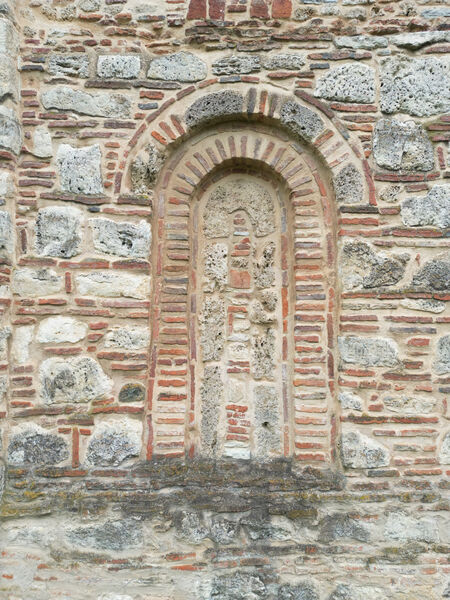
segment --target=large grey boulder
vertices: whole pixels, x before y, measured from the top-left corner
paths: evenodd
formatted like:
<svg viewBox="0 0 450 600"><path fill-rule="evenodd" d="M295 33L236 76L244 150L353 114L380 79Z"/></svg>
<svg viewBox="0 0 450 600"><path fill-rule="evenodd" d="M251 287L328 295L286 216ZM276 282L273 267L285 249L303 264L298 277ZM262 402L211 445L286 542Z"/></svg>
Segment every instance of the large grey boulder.
<svg viewBox="0 0 450 600"><path fill-rule="evenodd" d="M308 108L292 100L288 100L281 106L280 117L281 123L289 129L296 135L307 140L315 139L324 129L324 124L321 118L314 112Z"/></svg>
<svg viewBox="0 0 450 600"><path fill-rule="evenodd" d="M62 190L78 194L99 194L103 192L103 185L101 171L101 154L99 144L81 148L75 148L67 144L60 144L57 155L57 163L59 167L60 180Z"/></svg>
<svg viewBox="0 0 450 600"><path fill-rule="evenodd" d="M334 179L334 186L337 202L347 204L356 204L362 202L364 190L363 183L363 177L359 170L352 164L348 164L340 170Z"/></svg>
<svg viewBox="0 0 450 600"><path fill-rule="evenodd" d="M243 96L237 92L230 90L225 90L216 92L203 96L195 101L188 109L185 114L185 121L187 126L191 128L198 125L223 117L236 116L242 113L243 109Z"/></svg>
<svg viewBox="0 0 450 600"><path fill-rule="evenodd" d="M378 120L375 129L373 139L373 153L376 164L381 167L391 170L418 171L428 171L434 169L434 158L433 147L423 126L412 121L400 121L396 119L383 119Z"/></svg>
<svg viewBox="0 0 450 600"><path fill-rule="evenodd" d="M410 58L404 55L400 55L384 59L381 64L380 104L382 112L389 113L402 112L412 115L421 117L444 113L450 111L450 64L447 58L441 59L433 57Z"/></svg>
<svg viewBox="0 0 450 600"><path fill-rule="evenodd" d="M56 109L64 111L71 111L79 114L104 117L117 118L129 117L131 113L131 102L125 95L114 93L97 93L93 94L64 85L59 85L53 87L42 94L41 98L43 106L47 109Z"/></svg>
<svg viewBox="0 0 450 600"><path fill-rule="evenodd" d="M344 102L367 103L375 102L375 73L373 68L364 64L354 63L350 63L331 69L323 76L319 78L314 94L317 97Z"/></svg>
<svg viewBox="0 0 450 600"><path fill-rule="evenodd" d="M435 226L441 228L446 228L450 226L450 183L443 185L436 185L424 196L408 198L402 202L401 208L401 212L403 223L408 226Z"/></svg>
<svg viewBox="0 0 450 600"><path fill-rule="evenodd" d="M169 81L192 82L200 81L206 78L207 72L207 67L203 60L189 52L182 51L173 54L153 59L150 64L147 74L148 79L153 79Z"/></svg>

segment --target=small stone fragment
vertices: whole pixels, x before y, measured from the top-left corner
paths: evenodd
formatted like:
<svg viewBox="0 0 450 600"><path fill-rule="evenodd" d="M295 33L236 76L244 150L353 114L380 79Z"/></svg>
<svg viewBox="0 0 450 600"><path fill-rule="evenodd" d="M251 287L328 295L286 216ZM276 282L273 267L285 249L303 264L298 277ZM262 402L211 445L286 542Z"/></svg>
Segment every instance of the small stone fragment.
<svg viewBox="0 0 450 600"><path fill-rule="evenodd" d="M89 442L86 456L87 460L91 465L98 466L118 466L128 459L139 456L142 444L141 440L142 436L142 423L136 420L130 419L118 421L103 421L96 425L94 432Z"/></svg>
<svg viewBox="0 0 450 600"><path fill-rule="evenodd" d="M58 149L57 158L57 162L59 167L61 187L64 191L80 194L101 194L103 191L103 187L101 171L101 154L99 144L82 148L75 148L67 144L61 144Z"/></svg>
<svg viewBox="0 0 450 600"><path fill-rule="evenodd" d="M423 311L438 314L444 311L446 307L445 303L437 300L431 299L405 299L400 301L400 305L411 310Z"/></svg>
<svg viewBox="0 0 450 600"><path fill-rule="evenodd" d="M150 64L147 74L148 79L153 79L169 81L192 82L200 81L206 78L207 72L207 66L200 58L189 52L182 51L173 54L153 59Z"/></svg>
<svg viewBox="0 0 450 600"><path fill-rule="evenodd" d="M251 341L252 345L252 356L251 369L253 377L257 380L264 379L273 380L275 371L275 335L273 329L269 328L261 335L257 335L253 336Z"/></svg>
<svg viewBox="0 0 450 600"><path fill-rule="evenodd" d="M41 256L51 256L69 258L74 256L80 253L82 215L81 211L73 207L63 206L52 206L43 208L39 210L36 222L36 236L35 245L36 253Z"/></svg>
<svg viewBox="0 0 450 600"><path fill-rule="evenodd" d="M267 589L264 583L258 574L254 574L246 572L234 572L233 574L219 575L214 576L212 583L210 596L207 600L265 600L267 597ZM245 596L241 593L245 589Z"/></svg>
<svg viewBox="0 0 450 600"><path fill-rule="evenodd" d="M102 55L98 57L97 68L97 73L99 77L104 78L131 79L138 77L140 69L140 57L135 55L124 55L116 54L114 55Z"/></svg>
<svg viewBox="0 0 450 600"><path fill-rule="evenodd" d="M380 467L388 465L390 460L388 449L374 440L356 431L349 431L342 434L341 441L341 456L344 467L358 469L368 469Z"/></svg>
<svg viewBox="0 0 450 600"><path fill-rule="evenodd" d="M439 457L440 463L446 465L450 464L450 431L449 431L444 435L440 450Z"/></svg>
<svg viewBox="0 0 450 600"><path fill-rule="evenodd" d="M67 342L71 343L75 343L85 338L88 331L88 327L86 323L77 320L72 317L59 315L42 320L39 325L36 338L39 343L63 343Z"/></svg>
<svg viewBox="0 0 450 600"><path fill-rule="evenodd" d="M20 153L22 145L22 133L20 125L13 110L9 109L5 106L0 106L0 147L11 151L17 155Z"/></svg>
<svg viewBox="0 0 450 600"><path fill-rule="evenodd" d="M57 293L61 291L63 287L63 277L59 275L52 269L42 268L43 269L21 268L14 271L12 282L12 292L22 296L38 296L43 297Z"/></svg>
<svg viewBox="0 0 450 600"><path fill-rule="evenodd" d="M363 402L361 398L357 395L349 391L344 392L340 392L338 397L341 405L343 409L361 411L363 410Z"/></svg>
<svg viewBox="0 0 450 600"><path fill-rule="evenodd" d="M338 340L340 355L344 363L357 364L367 367L372 366L388 366L393 367L399 364L398 348L396 342L390 338L386 338L380 337L376 338L349 336L347 337L339 337Z"/></svg>
<svg viewBox="0 0 450 600"><path fill-rule="evenodd" d="M119 395L119 403L126 402L143 402L145 399L145 389L142 385L133 383L129 383L124 385L121 389Z"/></svg>
<svg viewBox="0 0 450 600"><path fill-rule="evenodd" d="M33 155L39 158L48 158L53 155L52 138L46 126L39 126L34 129L33 136L33 147L32 151Z"/></svg>
<svg viewBox="0 0 450 600"><path fill-rule="evenodd" d="M292 584L284 584L279 587L277 596L277 600L320 600L320 595L316 584L307 580L300 583Z"/></svg>
<svg viewBox="0 0 450 600"><path fill-rule="evenodd" d="M432 412L436 405L436 400L432 398L418 397L411 397L403 395L401 396L387 396L383 398L384 405L389 411L404 414L417 414L415 415L426 414Z"/></svg>
<svg viewBox="0 0 450 600"><path fill-rule="evenodd" d="M300 54L290 53L278 53L267 56L263 60L263 65L265 69L273 71L280 70L287 70L296 71L300 70L306 64L306 60L304 56Z"/></svg>
<svg viewBox="0 0 450 600"><path fill-rule="evenodd" d="M64 76L85 78L89 77L89 58L86 53L63 54L59 54L51 53L49 59L47 67L48 73L57 77L66 77Z"/></svg>
<svg viewBox="0 0 450 600"><path fill-rule="evenodd" d="M437 343L436 354L434 364L434 370L440 375L450 373L450 335L447 335L440 338Z"/></svg>
<svg viewBox="0 0 450 600"><path fill-rule="evenodd" d="M152 144L148 144L145 150L145 157L138 156L132 163L130 171L131 182L133 190L140 193L148 193L149 189L153 186L163 165L164 159L164 155Z"/></svg>
<svg viewBox="0 0 450 600"><path fill-rule="evenodd" d="M314 96L344 102L367 103L375 102L375 74L373 68L363 64L358 64L350 63L332 69L319 79L314 94Z"/></svg>
<svg viewBox="0 0 450 600"><path fill-rule="evenodd" d="M340 36L335 38L334 41L335 45L339 48L345 47L343 48L362 49L369 50L388 47L388 38L383 36L375 36L357 35L355 36Z"/></svg>
<svg viewBox="0 0 450 600"><path fill-rule="evenodd" d="M275 251L275 246L274 242L270 242L263 247L263 251L261 257L255 261L253 272L256 288L263 289L270 287L275 281L274 261Z"/></svg>
<svg viewBox="0 0 450 600"><path fill-rule="evenodd" d="M364 189L363 186L363 178L361 174L353 164L349 164L340 170L336 177L334 179L334 186L337 202L347 204L356 204L362 202Z"/></svg>
<svg viewBox="0 0 450 600"><path fill-rule="evenodd" d="M148 258L150 250L151 236L150 224L146 221L142 220L137 223L127 222L119 222L104 218L98 218L94 219L90 219L89 223L92 228L93 234L93 241L95 249L103 253L127 257L142 258Z"/></svg>
<svg viewBox="0 0 450 600"><path fill-rule="evenodd" d="M0 211L0 256L4 258L8 258L11 254L13 250L13 230L11 218L9 213L5 211Z"/></svg>
<svg viewBox="0 0 450 600"><path fill-rule="evenodd" d="M422 125L411 121L400 121L396 119L380 119L376 125L373 140L373 151L375 160L378 166L391 170L418 171L428 171L434 169L434 154L432 145Z"/></svg>
<svg viewBox="0 0 450 600"><path fill-rule="evenodd" d="M35 326L33 325L27 325L25 326L17 327L14 331L12 349L12 357L15 363L20 365L27 364L30 359L30 354L29 347L33 338Z"/></svg>
<svg viewBox="0 0 450 600"><path fill-rule="evenodd" d="M145 327L117 327L107 332L104 339L105 347L118 347L130 350L137 350L149 347L150 335L149 329Z"/></svg>
<svg viewBox="0 0 450 600"><path fill-rule="evenodd" d="M366 528L356 520L352 518L347 514L343 513L333 513L324 517L320 523L319 542L326 543L344 538L354 539L362 542L366 542L370 539L370 534L367 528Z"/></svg>
<svg viewBox="0 0 450 600"><path fill-rule="evenodd" d="M12 430L8 447L8 460L11 464L18 465L28 465L57 464L65 460L69 457L69 452L65 440L57 435L48 433L45 429L33 423L27 423L13 428Z"/></svg>
<svg viewBox="0 0 450 600"><path fill-rule="evenodd" d="M257 56L252 56L236 55L233 56L221 58L215 61L212 66L212 71L214 75L232 75L247 74L259 71L261 67L260 58Z"/></svg>

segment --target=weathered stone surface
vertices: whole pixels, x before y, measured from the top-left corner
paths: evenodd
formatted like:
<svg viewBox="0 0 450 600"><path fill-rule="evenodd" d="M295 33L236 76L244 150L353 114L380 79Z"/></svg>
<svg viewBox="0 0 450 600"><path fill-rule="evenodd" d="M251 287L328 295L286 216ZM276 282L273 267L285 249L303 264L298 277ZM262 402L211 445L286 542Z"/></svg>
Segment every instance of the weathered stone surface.
<svg viewBox="0 0 450 600"><path fill-rule="evenodd" d="M263 379L274 380L275 364L275 335L273 329L270 328L261 335L252 337L251 341L252 349L252 363L251 367L253 376L256 380Z"/></svg>
<svg viewBox="0 0 450 600"><path fill-rule="evenodd" d="M1 59L0 64L0 100L4 100L7 98L12 98L16 103L19 99L19 89L20 87L19 76L16 65L13 59L4 55L0 55Z"/></svg>
<svg viewBox="0 0 450 600"><path fill-rule="evenodd" d="M220 290L224 289L228 281L228 249L226 244L222 243L216 243L206 247L204 260L205 260L204 272L206 277L208 278L206 282L204 282L204 291L208 291L212 292L216 287Z"/></svg>
<svg viewBox="0 0 450 600"><path fill-rule="evenodd" d="M338 398L342 408L345 409L350 410L363 411L363 402L361 398L353 392L346 391L344 392L340 392Z"/></svg>
<svg viewBox="0 0 450 600"><path fill-rule="evenodd" d="M8 340L10 337L12 332L10 327L3 327L1 328L0 329L0 359L3 360L7 360Z"/></svg>
<svg viewBox="0 0 450 600"><path fill-rule="evenodd" d="M341 456L343 464L346 468L363 469L368 469L385 466L389 464L390 458L388 449L381 444L357 431L349 431L343 433L341 437Z"/></svg>
<svg viewBox="0 0 450 600"><path fill-rule="evenodd" d="M450 108L450 67L447 60L432 57L422 58L411 58L401 55L384 59L381 64L381 85L380 89L381 95L381 110L386 113L402 112L412 115L421 117L448 112Z"/></svg>
<svg viewBox="0 0 450 600"><path fill-rule="evenodd" d="M375 74L372 68L363 64L354 64L350 63L332 69L318 80L314 94L315 96L345 102L370 103L375 100Z"/></svg>
<svg viewBox="0 0 450 600"><path fill-rule="evenodd" d="M434 369L438 374L442 375L450 372L450 335L447 335L440 338L437 343L435 359L434 364Z"/></svg>
<svg viewBox="0 0 450 600"><path fill-rule="evenodd" d="M340 170L334 179L334 186L337 202L348 204L354 204L362 202L364 189L363 186L363 178L361 174L353 164L349 164Z"/></svg>
<svg viewBox="0 0 450 600"><path fill-rule="evenodd" d="M222 575L216 575L213 579L210 594L208 600L261 600L267 598L267 588L258 574L254 574L247 572L236 572L232 574ZM245 594L243 597L243 590Z"/></svg>
<svg viewBox="0 0 450 600"><path fill-rule="evenodd" d="M145 399L145 389L143 385L132 383L128 383L123 386L120 391L119 396L119 402L143 402Z"/></svg>
<svg viewBox="0 0 450 600"><path fill-rule="evenodd" d="M95 272L77 275L76 274L75 279L78 291L81 295L107 297L126 297L140 299L146 299L150 292L150 277L142 275L133 275L129 273Z"/></svg>
<svg viewBox="0 0 450 600"><path fill-rule="evenodd" d="M83 403L102 398L111 391L112 383L104 373L98 362L92 358L84 356L81 356L67 360L57 357L48 358L41 363L39 371L41 389L40 394L41 399L47 404L68 403Z"/></svg>
<svg viewBox="0 0 450 600"><path fill-rule="evenodd" d="M131 110L131 102L125 95L121 94L98 93L94 94L89 93L64 85L60 85L51 88L50 90L44 92L41 97L43 106L47 109L56 109L64 111L70 111L85 115L105 117L116 117L118 118L130 116Z"/></svg>
<svg viewBox="0 0 450 600"><path fill-rule="evenodd" d="M202 350L202 355L203 361L218 360L220 359L223 349L225 337L225 306L223 301L219 298L214 298L206 297L204 301L199 321L201 330L200 343Z"/></svg>
<svg viewBox="0 0 450 600"><path fill-rule="evenodd" d="M219 452L218 441L218 432L219 412L223 399L223 383L221 377L220 367L215 365L205 367L204 374L200 389L201 399L201 434L202 454L207 457L212 458L216 456Z"/></svg>
<svg viewBox="0 0 450 600"><path fill-rule="evenodd" d="M50 317L40 322L37 332L36 338L39 343L75 343L85 338L88 330L87 324L72 317L60 315L56 316Z"/></svg>
<svg viewBox="0 0 450 600"><path fill-rule="evenodd" d="M388 38L383 36L375 36L358 35L354 36L343 36L335 37L334 42L337 47L340 48L364 49L369 50L380 48L384 48L388 46Z"/></svg>
<svg viewBox="0 0 450 600"><path fill-rule="evenodd" d="M101 0L81 0L78 5L81 10L85 12L93 12L98 11L101 5Z"/></svg>
<svg viewBox="0 0 450 600"><path fill-rule="evenodd" d="M225 91L216 92L203 96L194 102L188 109L185 114L185 121L187 126L191 128L214 120L218 120L222 118L240 115L243 110L243 98L241 94L230 90L223 90Z"/></svg>
<svg viewBox="0 0 450 600"><path fill-rule="evenodd" d="M0 198L9 198L13 196L14 190L14 181L11 173L6 172L2 172L0 175Z"/></svg>
<svg viewBox="0 0 450 600"><path fill-rule="evenodd" d="M13 24L10 20L2 18L0 21L0 53L5 54L15 59L19 51L20 42L19 41L19 36L17 31Z"/></svg>
<svg viewBox="0 0 450 600"><path fill-rule="evenodd" d="M153 79L169 81L194 82L204 80L207 74L207 67L203 60L191 53L182 51L177 53L153 59L150 64L147 74L148 79Z"/></svg>
<svg viewBox="0 0 450 600"><path fill-rule="evenodd" d="M275 243L270 242L264 246L261 256L254 262L253 272L256 288L262 289L270 287L275 281L274 259L275 251Z"/></svg>
<svg viewBox="0 0 450 600"><path fill-rule="evenodd" d="M347 514L343 513L333 513L324 517L320 524L320 529L318 539L321 543L326 543L344 538L349 538L363 542L367 542L370 537L370 531L358 521Z"/></svg>
<svg viewBox="0 0 450 600"><path fill-rule="evenodd" d="M25 326L17 327L14 331L11 355L15 363L20 365L29 363L30 357L29 345L31 344L33 338L35 326L33 325L27 325Z"/></svg>
<svg viewBox="0 0 450 600"><path fill-rule="evenodd" d="M96 218L89 221L93 234L93 241L95 249L101 252L120 256L140 258L148 258L150 250L151 236L150 224L146 221L142 220L137 223L127 222L123 221L119 222L104 218Z"/></svg>
<svg viewBox="0 0 450 600"><path fill-rule="evenodd" d="M283 104L280 113L280 117L281 123L289 129L295 134L307 140L315 139L324 129L324 124L321 118L316 113L292 100L289 100Z"/></svg>
<svg viewBox="0 0 450 600"><path fill-rule="evenodd" d="M345 289L352 289L361 287L369 289L374 287L395 285L401 280L405 272L406 265L409 255L402 255L394 257L390 257L384 253L378 253L367 243L360 240L344 242L341 254L340 265L342 280Z"/></svg>
<svg viewBox="0 0 450 600"><path fill-rule="evenodd" d="M62 190L79 194L99 194L103 192L103 187L101 171L101 153L99 144L82 148L75 148L67 144L61 144L58 149L57 158L57 163L59 167L60 181Z"/></svg>
<svg viewBox="0 0 450 600"><path fill-rule="evenodd" d="M389 600L382 588L374 586L362 586L344 583L339 583L327 600Z"/></svg>
<svg viewBox="0 0 450 600"><path fill-rule="evenodd" d="M95 431L90 439L86 454L86 458L89 463L95 466L117 466L130 459L139 456L141 448L142 428L142 424L140 421L127 418L119 421L103 421L96 425Z"/></svg>
<svg viewBox="0 0 450 600"><path fill-rule="evenodd" d="M294 53L276 53L263 58L263 65L265 69L270 70L289 70L296 71L300 70L306 63L306 59L303 55Z"/></svg>
<svg viewBox="0 0 450 600"><path fill-rule="evenodd" d="M281 448L281 437L280 433L282 429L279 399L276 388L269 386L257 385L254 390L255 423L256 453L259 458L268 458L272 455L279 455Z"/></svg>
<svg viewBox="0 0 450 600"><path fill-rule="evenodd" d="M389 366L391 367L399 365L398 348L396 342L389 338L380 337L376 338L349 336L347 337L339 337L338 340L340 355L344 363L357 364L364 366Z"/></svg>
<svg viewBox="0 0 450 600"><path fill-rule="evenodd" d="M434 169L434 154L432 145L422 125L409 121L403 122L396 119L380 119L376 125L373 140L373 151L375 160L378 166L391 170L418 171L428 171Z"/></svg>
<svg viewBox="0 0 450 600"><path fill-rule="evenodd" d="M22 133L20 125L13 111L4 106L0 106L0 147L11 151L15 154L19 155L22 145Z"/></svg>
<svg viewBox="0 0 450 600"><path fill-rule="evenodd" d="M450 431L449 431L444 435L440 449L439 455L439 459L441 464L450 464Z"/></svg>
<svg viewBox="0 0 450 600"><path fill-rule="evenodd" d="M394 396L388 395L383 398L384 406L390 411L405 414L426 414L432 412L436 405L436 400L433 398L429 398L417 396L412 397L404 395L400 396Z"/></svg>
<svg viewBox="0 0 450 600"><path fill-rule="evenodd" d="M0 256L8 258L13 250L13 230L11 218L9 213L5 211L0 211Z"/></svg>
<svg viewBox="0 0 450 600"><path fill-rule="evenodd" d="M252 179L250 180L240 177L233 180L228 179L226 184L220 184L213 192L208 200L204 210L204 232L207 238L225 237L230 234L230 225L227 216L239 209L245 210L249 216L256 236L261 237L273 232L275 228L275 215L273 201L268 190Z"/></svg>
<svg viewBox="0 0 450 600"><path fill-rule="evenodd" d="M8 461L14 465L27 465L57 464L67 459L69 455L67 444L63 438L57 435L49 433L48 431L33 423L27 423L13 428L11 432L8 448Z"/></svg>
<svg viewBox="0 0 450 600"><path fill-rule="evenodd" d="M141 65L139 56L133 55L125 55L115 54L113 55L102 55L98 57L97 68L98 77L105 78L132 79L138 77Z"/></svg>
<svg viewBox="0 0 450 600"><path fill-rule="evenodd" d="M438 314L445 311L446 306L445 302L440 301L431 299L405 299L400 301L400 305L411 310L427 312Z"/></svg>
<svg viewBox="0 0 450 600"><path fill-rule="evenodd" d="M41 256L51 256L67 258L75 256L81 252L81 233L82 215L81 211L73 207L65 206L52 206L40 209L36 220L35 235L35 249L37 254Z"/></svg>
<svg viewBox="0 0 450 600"><path fill-rule="evenodd" d="M435 542L439 542L439 533L436 521L429 517L418 518L417 514L410 516L402 512L393 512L388 515L384 533L387 538L402 541L412 541Z"/></svg>
<svg viewBox="0 0 450 600"><path fill-rule="evenodd" d="M412 285L420 289L441 291L450 289L450 251L447 251L438 255L434 258L426 262L413 276Z"/></svg>
<svg viewBox="0 0 450 600"><path fill-rule="evenodd" d="M52 138L46 126L39 126L34 129L33 135L33 144L32 151L33 155L39 158L48 158L53 155Z"/></svg>
<svg viewBox="0 0 450 600"><path fill-rule="evenodd" d="M248 74L253 72L257 72L260 70L261 66L260 58L258 56L246 55L234 55L229 57L224 57L217 60L212 64L212 72L216 75L225 75Z"/></svg>
<svg viewBox="0 0 450 600"><path fill-rule="evenodd" d="M118 347L131 350L135 350L149 347L150 335L149 329L145 327L117 327L107 332L104 339L105 347Z"/></svg>
<svg viewBox="0 0 450 600"><path fill-rule="evenodd" d="M53 269L44 268L40 269L25 268L21 268L14 271L12 282L12 288L13 292L21 296L46 296L58 293L63 289L63 277L55 272Z"/></svg>
<svg viewBox="0 0 450 600"><path fill-rule="evenodd" d="M132 187L134 191L142 193L148 193L149 189L155 182L164 162L164 154L157 149L153 144L148 144L145 150L145 157L138 156L131 164L130 173Z"/></svg>
<svg viewBox="0 0 450 600"><path fill-rule="evenodd" d="M445 228L450 226L450 183L443 185L437 185L432 188L429 193L424 196L408 198L402 202L401 212L403 223L408 226L435 226L441 228Z"/></svg>
<svg viewBox="0 0 450 600"><path fill-rule="evenodd" d="M394 203L398 202L400 195L402 191L402 187L399 185L389 185L382 189L379 194L379 199L384 202L389 203Z"/></svg>
<svg viewBox="0 0 450 600"><path fill-rule="evenodd" d="M279 587L276 598L279 600L319 600L320 596L316 583L307 580L302 582L294 584L284 584Z"/></svg>
<svg viewBox="0 0 450 600"><path fill-rule="evenodd" d="M121 519L113 521L111 520L99 525L84 526L67 530L66 536L71 545L107 551L124 551L130 548L134 548L141 545L143 538L142 526L139 521L132 519Z"/></svg>
<svg viewBox="0 0 450 600"><path fill-rule="evenodd" d="M430 44L442 42L450 42L450 33L444 30L440 31L420 31L391 35L388 40L397 46L406 48L410 50L415 50Z"/></svg>
<svg viewBox="0 0 450 600"><path fill-rule="evenodd" d="M181 539L191 544L198 544L208 536L208 530L200 513L188 511L180 511L175 514L173 519L177 530L176 533L177 538Z"/></svg>
<svg viewBox="0 0 450 600"><path fill-rule="evenodd" d="M47 70L49 74L59 77L64 77L64 76L85 78L89 77L89 59L88 55L84 53L64 54L57 54L54 53L50 54L47 66Z"/></svg>

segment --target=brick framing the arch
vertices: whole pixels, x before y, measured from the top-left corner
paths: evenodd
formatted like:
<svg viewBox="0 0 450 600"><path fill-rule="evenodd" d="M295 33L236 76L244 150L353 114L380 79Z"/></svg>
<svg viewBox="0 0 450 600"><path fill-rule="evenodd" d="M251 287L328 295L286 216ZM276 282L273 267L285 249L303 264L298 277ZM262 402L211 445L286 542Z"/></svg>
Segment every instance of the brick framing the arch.
<svg viewBox="0 0 450 600"><path fill-rule="evenodd" d="M295 290L292 299L294 331L285 333L293 336L293 387L295 391L291 422L286 424L284 435L291 438L285 445L285 454L293 454L298 461L321 464L335 460L336 411L335 396L335 367L333 360L336 330L335 319L337 308L335 295L336 227L331 200L332 194L323 170L308 150L284 132L262 125L231 122L209 128L187 140L165 162L155 192L154 239L152 341L152 353L149 380L147 460L154 454L175 457L194 454L196 424L192 403L195 393L193 354L196 346L195 333L189 320L189 314L195 311L196 297L187 280L195 280L196 274L192 269L190 253L190 212L194 199L213 173L225 174L252 164L262 167L287 188L289 196L289 217L292 221L292 260ZM289 250L285 237L282 261L287 263ZM177 371L185 375L168 377L164 373Z"/></svg>

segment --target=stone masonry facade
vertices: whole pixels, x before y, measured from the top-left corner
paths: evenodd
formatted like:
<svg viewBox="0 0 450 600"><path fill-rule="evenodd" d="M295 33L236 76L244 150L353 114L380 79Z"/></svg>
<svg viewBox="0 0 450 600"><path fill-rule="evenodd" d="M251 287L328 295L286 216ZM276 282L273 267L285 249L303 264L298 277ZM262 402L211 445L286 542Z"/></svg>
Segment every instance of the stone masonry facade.
<svg viewBox="0 0 450 600"><path fill-rule="evenodd" d="M0 600L411 600L450 598L448 494L450 469L450 158L450 8L439 0L0 0Z"/></svg>

